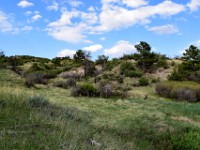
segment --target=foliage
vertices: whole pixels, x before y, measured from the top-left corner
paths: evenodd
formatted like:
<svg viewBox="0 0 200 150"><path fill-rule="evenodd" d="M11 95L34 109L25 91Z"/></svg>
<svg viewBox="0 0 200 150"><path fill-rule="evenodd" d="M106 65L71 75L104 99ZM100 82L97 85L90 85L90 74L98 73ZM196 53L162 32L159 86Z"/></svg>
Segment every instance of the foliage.
<svg viewBox="0 0 200 150"><path fill-rule="evenodd" d="M43 107L49 105L49 101L43 97L39 96L31 96L33 97L29 97L27 100L30 107L35 108Z"/></svg>
<svg viewBox="0 0 200 150"><path fill-rule="evenodd" d="M147 78L143 77L139 79L139 85L141 86L145 86L149 85L149 80Z"/></svg>
<svg viewBox="0 0 200 150"><path fill-rule="evenodd" d="M142 75L142 73L138 70L135 69L134 65L130 62L123 62L120 66L120 74L125 75L127 77L141 77Z"/></svg>
<svg viewBox="0 0 200 150"><path fill-rule="evenodd" d="M85 77L94 75L95 71L96 70L95 65L92 61L85 59L83 62L84 71L85 75Z"/></svg>
<svg viewBox="0 0 200 150"><path fill-rule="evenodd" d="M191 102L195 102L200 101L200 85L190 82L174 82L170 81L172 82L168 82L158 83L156 86L156 91L159 95L164 97L171 98L179 100L185 100Z"/></svg>
<svg viewBox="0 0 200 150"><path fill-rule="evenodd" d="M200 82L200 76L199 72L200 68L200 50L196 47L192 45L187 49L186 49L184 54L183 55L182 60L183 58L183 63L179 65L174 70L170 76L169 75L169 80L181 81L186 80L198 82Z"/></svg>
<svg viewBox="0 0 200 150"><path fill-rule="evenodd" d="M75 79L71 79L73 78L69 79L66 81L58 81L53 84L54 86L59 87L66 89L70 87L72 87L76 86L76 82Z"/></svg>
<svg viewBox="0 0 200 150"><path fill-rule="evenodd" d="M87 53L82 50L78 50L78 52L77 50L73 57L75 61L80 63L81 62L87 57L86 54Z"/></svg>
<svg viewBox="0 0 200 150"><path fill-rule="evenodd" d="M153 52L151 52L151 48L149 44L143 41L142 40L139 44L135 45L135 47L139 54L138 53L137 63L138 67L139 67L144 71L142 72L146 72L151 71L151 70L153 67L154 63L156 63L158 61L157 54Z"/></svg>
<svg viewBox="0 0 200 150"><path fill-rule="evenodd" d="M103 69L108 61L108 58L110 57L103 55L99 55L95 63L98 65L98 64L102 65Z"/></svg>
<svg viewBox="0 0 200 150"><path fill-rule="evenodd" d="M84 83L86 84L83 84L79 86L73 88L71 93L73 97L74 96L83 96L92 97L96 97L100 94L99 93L96 88L96 86L95 88L92 84L88 83Z"/></svg>
<svg viewBox="0 0 200 150"><path fill-rule="evenodd" d="M47 79L45 77L45 73L39 72L35 72L37 73L31 73L27 75L26 74L25 82L25 86L30 87L35 85L33 84L47 84Z"/></svg>
<svg viewBox="0 0 200 150"><path fill-rule="evenodd" d="M105 81L101 81L99 84L98 90L99 90L101 98L102 97L107 98L112 96L113 94L113 90L112 85Z"/></svg>

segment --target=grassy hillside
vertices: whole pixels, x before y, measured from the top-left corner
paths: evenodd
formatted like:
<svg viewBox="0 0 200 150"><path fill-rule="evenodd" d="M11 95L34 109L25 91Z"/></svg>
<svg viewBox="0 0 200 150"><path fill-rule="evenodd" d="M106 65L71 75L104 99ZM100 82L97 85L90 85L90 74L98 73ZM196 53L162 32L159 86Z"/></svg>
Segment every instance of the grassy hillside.
<svg viewBox="0 0 200 150"><path fill-rule="evenodd" d="M70 90L58 88L51 85L41 85L37 84L33 87L27 89L24 85L24 79L9 70L1 69L0 72L0 149L4 150L11 149L65 149L69 150L84 149L113 149L117 150L148 149L167 150L171 149L180 150L196 150L200 149L200 103L177 102L162 98L155 95L151 86L145 87L136 87L130 91L133 95L139 94L134 98L127 98L123 99L119 98L107 99L100 98L74 97L70 97ZM147 90L150 96L146 99L143 98Z"/></svg>

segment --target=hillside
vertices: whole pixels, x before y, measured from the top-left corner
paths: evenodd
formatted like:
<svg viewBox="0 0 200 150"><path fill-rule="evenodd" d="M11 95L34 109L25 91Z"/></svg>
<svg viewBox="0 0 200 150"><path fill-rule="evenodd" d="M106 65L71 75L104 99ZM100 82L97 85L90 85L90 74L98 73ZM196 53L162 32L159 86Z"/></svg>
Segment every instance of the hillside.
<svg viewBox="0 0 200 150"><path fill-rule="evenodd" d="M129 150L136 149L159 149L175 149L179 150L186 149L198 150L200 147L200 116L199 103L178 102L168 99L159 97L155 92L154 87L156 83L166 79L166 76L172 71L174 66L164 69L161 68L154 72L141 75L149 80L148 86L140 86L139 83L140 78L124 77L121 83L119 79L120 73L120 64L128 61L124 60L117 60L117 62L111 62L113 66L110 70L101 71L101 67L97 65L94 67L98 68L99 72L96 76L78 79L76 84L83 85L89 83L93 85L103 79L113 86L115 92L127 91L126 97L122 96L108 98L98 97L75 97L71 96L71 87L65 87L58 85L69 80L69 77L77 75L82 76L84 68L76 64L72 61L66 60L64 64L56 67L49 61L43 63L28 61L17 67L18 70L11 71L9 68L0 70L0 149L66 149L70 150L81 149L125 149ZM40 68L37 72L44 73L41 69L45 65L49 74L46 82L36 83L30 87L26 87L27 76L31 69Z"/></svg>

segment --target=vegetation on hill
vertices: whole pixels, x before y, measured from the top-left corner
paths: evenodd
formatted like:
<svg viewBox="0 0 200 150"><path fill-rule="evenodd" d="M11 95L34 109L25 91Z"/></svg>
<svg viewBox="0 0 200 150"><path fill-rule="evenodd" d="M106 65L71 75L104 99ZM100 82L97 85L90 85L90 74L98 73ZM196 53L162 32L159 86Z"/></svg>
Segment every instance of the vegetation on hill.
<svg viewBox="0 0 200 150"><path fill-rule="evenodd" d="M106 55L99 55L96 61L92 61L89 53L79 50L75 54L73 58L68 57L48 59L30 56L6 56L4 52L0 52L0 149L67 149L71 150L78 149L120 149L163 150L200 150L200 113L199 109L200 93L199 77L200 55L200 50L196 47L191 45L185 52L179 62L170 59L163 55L151 51L151 46L147 43L143 41L135 46L137 53L126 55L120 58L109 59ZM167 81L167 74L170 74L168 79L174 81Z"/></svg>

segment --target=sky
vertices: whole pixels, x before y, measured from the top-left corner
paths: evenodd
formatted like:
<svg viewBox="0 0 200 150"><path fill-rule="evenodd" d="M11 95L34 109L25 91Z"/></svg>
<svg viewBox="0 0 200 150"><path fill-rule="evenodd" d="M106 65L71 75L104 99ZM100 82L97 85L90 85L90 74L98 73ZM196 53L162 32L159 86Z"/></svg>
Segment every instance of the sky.
<svg viewBox="0 0 200 150"><path fill-rule="evenodd" d="M199 47L200 45L200 0L0 0L0 51L4 51L7 56L14 55L29 55L48 58L70 56L72 57L75 52L80 49L90 52L94 60L99 55L103 54L109 56L109 58L120 57L126 54L130 54L136 52L134 45L141 41L145 41L151 45L153 51L158 53L165 54L170 57L180 56L184 50L192 44Z"/></svg>

